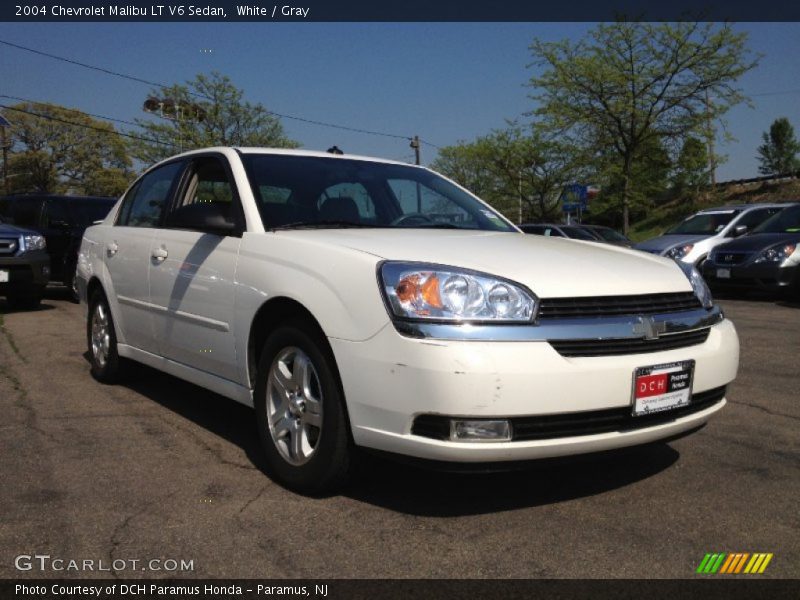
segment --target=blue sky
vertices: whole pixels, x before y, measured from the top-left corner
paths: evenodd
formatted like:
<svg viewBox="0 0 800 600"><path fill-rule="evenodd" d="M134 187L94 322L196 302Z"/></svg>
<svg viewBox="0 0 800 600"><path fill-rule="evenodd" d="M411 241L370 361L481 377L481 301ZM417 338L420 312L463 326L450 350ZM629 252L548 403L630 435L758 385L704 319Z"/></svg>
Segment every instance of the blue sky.
<svg viewBox="0 0 800 600"><path fill-rule="evenodd" d="M193 23L22 24L0 23L0 39L166 84L186 81L199 72L219 71L231 77L250 99L276 111L328 122L422 138L440 146L471 139L503 126L506 119L519 118L532 107L525 83L531 77L529 43L535 37L550 40L580 37L592 24L538 23L390 23L386 24L310 23ZM757 176L756 150L762 134L776 117L786 116L800 130L800 23L744 24L735 27L750 34L750 49L762 55L761 64L740 81L746 93L752 96L753 108L739 106L728 114L728 131L737 141L718 144L729 160L718 169L718 180ZM125 119L142 116L141 105L150 89L146 86L0 45L0 93L62 104L94 113ZM348 152L409 160L412 154L407 141L353 133L284 119L287 132L309 149L325 149L334 143ZM435 157L435 148L423 146L423 163Z"/></svg>

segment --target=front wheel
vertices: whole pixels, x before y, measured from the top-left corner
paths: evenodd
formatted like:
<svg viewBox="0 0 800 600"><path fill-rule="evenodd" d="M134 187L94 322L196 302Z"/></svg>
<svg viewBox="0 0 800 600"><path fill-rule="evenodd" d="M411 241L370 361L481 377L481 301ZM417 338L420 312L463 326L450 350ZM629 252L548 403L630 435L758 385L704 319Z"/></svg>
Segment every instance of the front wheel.
<svg viewBox="0 0 800 600"><path fill-rule="evenodd" d="M323 335L303 321L295 321L279 328L268 337L263 348L258 368L254 399L259 433L271 475L286 487L302 493L317 494L333 491L344 484L351 469L353 450L348 430L348 424L340 382L334 359Z"/></svg>

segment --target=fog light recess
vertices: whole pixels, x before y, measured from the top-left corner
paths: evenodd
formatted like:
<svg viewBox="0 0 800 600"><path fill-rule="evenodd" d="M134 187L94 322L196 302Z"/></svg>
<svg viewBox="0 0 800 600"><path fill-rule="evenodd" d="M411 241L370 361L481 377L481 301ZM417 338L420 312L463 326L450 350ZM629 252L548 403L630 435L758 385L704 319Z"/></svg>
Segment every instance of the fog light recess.
<svg viewBox="0 0 800 600"><path fill-rule="evenodd" d="M502 442L511 440L511 428L508 420L472 420L452 419L450 437L451 441L475 442Z"/></svg>

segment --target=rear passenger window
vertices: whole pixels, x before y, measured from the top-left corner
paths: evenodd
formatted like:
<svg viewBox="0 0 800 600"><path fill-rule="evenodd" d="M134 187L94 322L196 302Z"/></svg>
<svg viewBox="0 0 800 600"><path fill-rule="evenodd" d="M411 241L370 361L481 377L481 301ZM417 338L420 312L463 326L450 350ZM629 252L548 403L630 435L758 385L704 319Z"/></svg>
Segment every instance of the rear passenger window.
<svg viewBox="0 0 800 600"><path fill-rule="evenodd" d="M134 227L158 227L171 191L176 179L182 171L184 166L184 162L175 162L156 169L145 175L126 198L118 224Z"/></svg>
<svg viewBox="0 0 800 600"><path fill-rule="evenodd" d="M48 228L61 228L69 226L71 221L67 207L67 199L50 199L45 205L44 210L44 226Z"/></svg>
<svg viewBox="0 0 800 600"><path fill-rule="evenodd" d="M32 198L19 198L14 202L13 219L13 223L21 227L35 228L39 227L42 210L43 200Z"/></svg>

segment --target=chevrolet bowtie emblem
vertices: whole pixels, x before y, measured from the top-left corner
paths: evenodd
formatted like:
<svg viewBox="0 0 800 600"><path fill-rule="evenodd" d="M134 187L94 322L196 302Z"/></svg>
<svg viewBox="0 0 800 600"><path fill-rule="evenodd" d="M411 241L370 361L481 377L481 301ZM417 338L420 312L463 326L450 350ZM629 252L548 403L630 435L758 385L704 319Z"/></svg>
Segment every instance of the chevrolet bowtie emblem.
<svg viewBox="0 0 800 600"><path fill-rule="evenodd" d="M656 321L652 317L640 316L633 325L633 333L639 335L648 340L658 339L659 335L666 331L666 323Z"/></svg>

